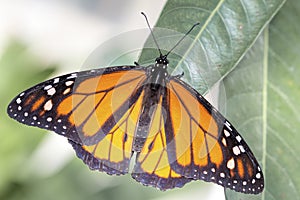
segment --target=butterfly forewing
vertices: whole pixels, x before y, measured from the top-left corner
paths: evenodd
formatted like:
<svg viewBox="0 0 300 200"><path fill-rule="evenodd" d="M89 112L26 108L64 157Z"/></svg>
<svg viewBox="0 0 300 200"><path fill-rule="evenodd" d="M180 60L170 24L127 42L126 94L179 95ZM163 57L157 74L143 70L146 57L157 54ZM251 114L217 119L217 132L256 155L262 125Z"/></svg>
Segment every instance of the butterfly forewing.
<svg viewBox="0 0 300 200"><path fill-rule="evenodd" d="M53 131L74 141L80 143L84 142L95 143L103 137L104 137L102 129L107 128L107 124L125 113L130 103L135 100L130 97L138 84L145 78L145 72L143 68L138 68L131 70L136 66L123 66L121 67L113 67L74 73L54 78L39 84L19 94L8 106L8 114L13 118L20 122L31 126L35 126ZM112 101L114 87L116 87L122 95ZM132 73L128 80L120 80L129 69ZM103 112L102 108L106 106L109 112ZM120 99L124 100L121 103Z"/></svg>

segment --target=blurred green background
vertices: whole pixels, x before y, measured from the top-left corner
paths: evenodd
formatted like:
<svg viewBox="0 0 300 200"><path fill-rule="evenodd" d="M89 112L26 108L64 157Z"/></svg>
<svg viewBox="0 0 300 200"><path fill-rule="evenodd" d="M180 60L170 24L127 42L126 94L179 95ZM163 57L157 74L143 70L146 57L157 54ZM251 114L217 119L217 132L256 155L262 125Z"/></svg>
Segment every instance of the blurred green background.
<svg viewBox="0 0 300 200"><path fill-rule="evenodd" d="M41 129L25 126L9 118L6 113L6 107L12 98L25 89L48 78L69 72L81 70L83 64L93 49L121 33L146 27L144 19L140 14L141 10L146 13L150 21L154 24L158 17L163 6L166 1L155 0L150 3L135 0L123 2L117 1L24 1L0 1L0 10L0 126L0 200L70 199L75 200L88 199L93 200L112 199L110 200L128 199L133 200L199 198L203 199L216 197L216 192L222 195L223 188L199 181L185 185L185 190L176 189L171 191L162 192L150 187L145 187L134 180L128 175L117 177L94 171L90 171L86 165L77 157L65 138L58 136L52 132L47 132ZM117 44L112 41L107 44L113 44L102 53L109 57L103 57L98 66L113 63L117 57L118 62L125 64L132 64L137 58L137 53L131 56L119 57L122 48L131 50L128 43ZM141 34L140 50L149 33L147 29L146 34Z"/></svg>

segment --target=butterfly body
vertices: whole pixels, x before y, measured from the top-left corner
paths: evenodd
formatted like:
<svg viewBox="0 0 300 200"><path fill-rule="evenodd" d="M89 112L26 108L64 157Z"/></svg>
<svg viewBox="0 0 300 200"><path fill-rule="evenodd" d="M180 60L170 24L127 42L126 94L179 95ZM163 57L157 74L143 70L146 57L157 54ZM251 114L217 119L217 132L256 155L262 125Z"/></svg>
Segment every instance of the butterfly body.
<svg viewBox="0 0 300 200"><path fill-rule="evenodd" d="M148 135L152 120L154 116L153 115L157 105L159 104L160 98L164 96L166 92L166 88L165 88L167 80L169 79L169 75L167 71L168 59L167 61L166 57L160 56L156 61L154 65L149 65L146 69L147 80L144 85L142 85L144 91L144 95L142 103L141 114L138 121L137 127L135 131L135 135L134 146L133 151L140 152L143 146Z"/></svg>

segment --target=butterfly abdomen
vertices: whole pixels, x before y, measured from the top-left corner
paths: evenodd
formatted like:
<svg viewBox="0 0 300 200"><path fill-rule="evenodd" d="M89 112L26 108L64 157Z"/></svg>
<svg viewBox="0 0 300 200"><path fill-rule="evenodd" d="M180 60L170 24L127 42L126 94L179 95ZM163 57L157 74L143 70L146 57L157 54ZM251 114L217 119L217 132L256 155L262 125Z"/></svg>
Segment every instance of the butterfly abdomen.
<svg viewBox="0 0 300 200"><path fill-rule="evenodd" d="M144 95L143 99L142 108L140 112L139 119L136 127L134 144L133 147L134 151L139 152L140 152L143 147L146 140L149 136L150 129L151 129L150 125L151 125L155 114L157 111L157 107L161 100L165 92L165 87L159 84L150 83L143 85L144 89Z"/></svg>

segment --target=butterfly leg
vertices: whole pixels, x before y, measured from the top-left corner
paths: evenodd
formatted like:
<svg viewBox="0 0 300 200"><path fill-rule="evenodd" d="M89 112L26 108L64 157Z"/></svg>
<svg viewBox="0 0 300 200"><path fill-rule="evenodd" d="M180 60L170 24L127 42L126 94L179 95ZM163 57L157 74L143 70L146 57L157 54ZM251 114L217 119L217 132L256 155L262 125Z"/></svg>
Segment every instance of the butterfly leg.
<svg viewBox="0 0 300 200"><path fill-rule="evenodd" d="M184 72L182 72L182 73L174 76L174 77L179 79L183 77L184 76Z"/></svg>

